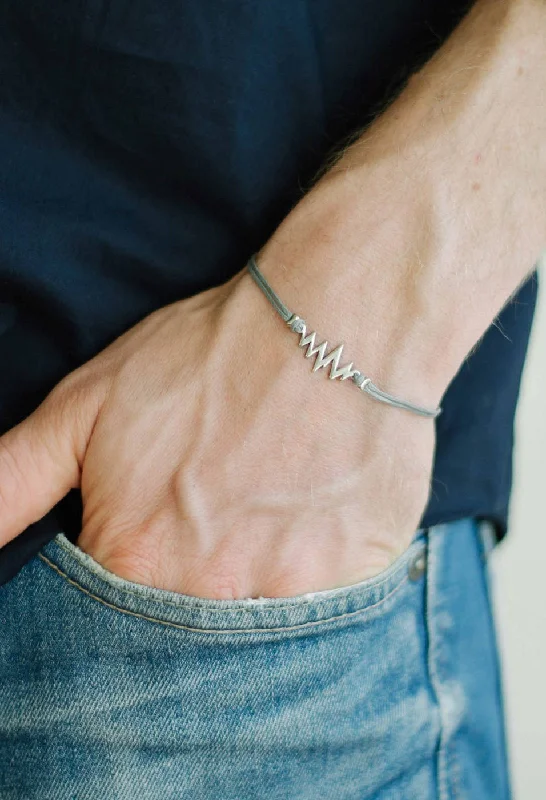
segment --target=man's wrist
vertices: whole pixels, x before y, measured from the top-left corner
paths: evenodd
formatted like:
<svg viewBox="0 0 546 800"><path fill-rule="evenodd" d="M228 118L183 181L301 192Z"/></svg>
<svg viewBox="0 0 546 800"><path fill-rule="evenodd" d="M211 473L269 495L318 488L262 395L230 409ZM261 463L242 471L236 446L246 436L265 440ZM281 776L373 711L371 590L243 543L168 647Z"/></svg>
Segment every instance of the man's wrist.
<svg viewBox="0 0 546 800"><path fill-rule="evenodd" d="M362 244L358 224L351 226L349 213L339 217L329 201L322 199L323 207L314 220L321 230L308 229L305 223L310 219L302 205L300 215L288 219L258 255L258 264L269 282L289 308L306 319L310 330L316 330L321 341L325 339L333 346L344 343L344 357L386 391L402 396L415 403L429 407L436 407L464 355L449 352L453 343L447 337L445 320L441 320L431 294L429 283L411 270L404 254L370 235Z"/></svg>
<svg viewBox="0 0 546 800"><path fill-rule="evenodd" d="M545 62L534 32L546 26L546 9L532 0L495 3L483 0L476 5L452 40L412 81L395 103L354 143L289 214L260 255L260 261L272 285L311 320L314 314L323 321L325 338L335 334L362 353L369 365L367 374L398 391L414 379L416 392L427 386L431 396L414 398L424 403L437 402L465 358L533 266L543 245L546 216L540 196L546 179L546 153L539 147L541 124L533 104L540 94L529 81L534 68ZM512 110L516 103L521 115L517 125L513 125Z"/></svg>

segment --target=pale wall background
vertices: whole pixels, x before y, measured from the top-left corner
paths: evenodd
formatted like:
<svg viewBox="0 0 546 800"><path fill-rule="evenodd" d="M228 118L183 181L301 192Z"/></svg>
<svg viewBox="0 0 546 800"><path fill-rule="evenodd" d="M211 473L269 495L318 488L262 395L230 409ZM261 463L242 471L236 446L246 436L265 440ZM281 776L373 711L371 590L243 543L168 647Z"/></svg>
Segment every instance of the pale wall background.
<svg viewBox="0 0 546 800"><path fill-rule="evenodd" d="M515 485L512 503L510 535L494 554L492 559L498 634L503 661L504 682L507 710L509 743L513 780L514 800L546 800L546 443L546 259L539 270L543 285L539 294L539 302L523 381L516 425Z"/></svg>

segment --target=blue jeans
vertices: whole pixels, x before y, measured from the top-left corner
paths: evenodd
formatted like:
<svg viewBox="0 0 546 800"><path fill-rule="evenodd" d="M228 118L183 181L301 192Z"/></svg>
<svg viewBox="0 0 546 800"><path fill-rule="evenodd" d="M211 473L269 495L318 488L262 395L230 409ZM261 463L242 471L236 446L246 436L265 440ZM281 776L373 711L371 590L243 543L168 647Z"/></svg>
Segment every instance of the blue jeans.
<svg viewBox="0 0 546 800"><path fill-rule="evenodd" d="M505 800L509 797L498 662L488 589L488 526L470 519L418 531L409 549L381 575L347 588L275 600L209 601L137 585L112 575L60 534L10 582L0 588L0 797L4 800L418 800Z"/></svg>

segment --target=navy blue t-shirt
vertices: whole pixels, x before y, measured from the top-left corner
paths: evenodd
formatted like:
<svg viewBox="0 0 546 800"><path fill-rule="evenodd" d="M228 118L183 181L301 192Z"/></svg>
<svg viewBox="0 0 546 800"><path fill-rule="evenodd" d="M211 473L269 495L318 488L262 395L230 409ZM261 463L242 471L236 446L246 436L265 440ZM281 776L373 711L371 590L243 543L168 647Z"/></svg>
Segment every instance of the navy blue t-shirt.
<svg viewBox="0 0 546 800"><path fill-rule="evenodd" d="M260 248L296 202L333 147L372 118L412 70L437 48L461 15L467 0L220 0L3 0L0 6L0 434L28 415L59 380L153 310L221 283L243 267L251 253ZM511 478L513 419L535 300L537 282L532 278L507 307L449 388L437 426L437 453L432 494L423 525L474 515L493 518L501 533L505 531ZM0 583L6 581L60 529L75 541L82 521L79 493L73 491L61 504L0 551Z"/></svg>

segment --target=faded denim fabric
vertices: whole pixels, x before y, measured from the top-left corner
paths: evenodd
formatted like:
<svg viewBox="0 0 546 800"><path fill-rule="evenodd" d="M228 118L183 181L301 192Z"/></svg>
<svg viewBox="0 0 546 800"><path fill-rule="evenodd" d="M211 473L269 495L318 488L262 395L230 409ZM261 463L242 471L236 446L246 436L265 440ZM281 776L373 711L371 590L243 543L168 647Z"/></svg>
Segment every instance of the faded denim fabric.
<svg viewBox="0 0 546 800"><path fill-rule="evenodd" d="M212 601L149 588L113 576L60 533L8 583L0 588L0 799L7 800L350 800L506 800L509 796L498 663L488 589L487 526L469 519L418 531L409 549L379 576L346 588L283 599Z"/></svg>

